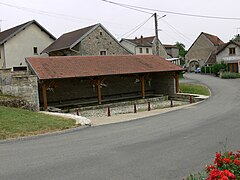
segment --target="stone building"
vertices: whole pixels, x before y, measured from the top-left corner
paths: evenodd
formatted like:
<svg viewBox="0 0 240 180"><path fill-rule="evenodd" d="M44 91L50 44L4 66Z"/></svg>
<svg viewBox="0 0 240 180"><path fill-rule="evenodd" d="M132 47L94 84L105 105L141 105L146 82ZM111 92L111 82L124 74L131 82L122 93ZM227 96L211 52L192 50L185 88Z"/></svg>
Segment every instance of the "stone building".
<svg viewBox="0 0 240 180"><path fill-rule="evenodd" d="M224 42L220 39L217 36L202 32L197 38L191 46L185 56L185 64L188 71L194 71L197 67L201 67L206 65L209 66L215 63L216 63L216 54L215 56L216 51L220 45L224 44Z"/></svg>
<svg viewBox="0 0 240 180"><path fill-rule="evenodd" d="M89 103L96 103L100 104L114 100L121 100L129 98L144 98L149 96L166 95L171 95L179 91L179 84L178 75L182 68L167 61L159 56L149 55L117 55L115 56L63 56L40 58L33 57L31 58L26 58L26 61L32 74L38 76L40 106L45 108L46 110L48 106L59 106Z"/></svg>
<svg viewBox="0 0 240 180"><path fill-rule="evenodd" d="M25 57L36 56L40 56L41 51L54 41L56 38L43 27L42 27L37 21L33 20L14 27L1 32L0 33L0 69L3 68L10 68L15 71L22 70L26 70L27 68L25 61Z"/></svg>
<svg viewBox="0 0 240 180"><path fill-rule="evenodd" d="M149 54L152 55L156 55L156 42L155 44L156 39L155 36L145 37L141 36L140 38L130 39L121 39L120 42L121 44L134 54L139 55ZM159 39L159 48L160 56L166 59L170 57L167 53L166 50L160 41Z"/></svg>
<svg viewBox="0 0 240 180"><path fill-rule="evenodd" d="M240 42L236 41L229 41L229 42L220 47L216 53L216 60L218 63L222 63L222 62L226 64L227 66L228 71L231 72L240 73Z"/></svg>
<svg viewBox="0 0 240 180"><path fill-rule="evenodd" d="M97 24L90 26L70 32L64 34L42 51L42 53L47 53L51 56L82 56L105 55L118 55L131 54L131 52L122 46L104 26L100 24Z"/></svg>

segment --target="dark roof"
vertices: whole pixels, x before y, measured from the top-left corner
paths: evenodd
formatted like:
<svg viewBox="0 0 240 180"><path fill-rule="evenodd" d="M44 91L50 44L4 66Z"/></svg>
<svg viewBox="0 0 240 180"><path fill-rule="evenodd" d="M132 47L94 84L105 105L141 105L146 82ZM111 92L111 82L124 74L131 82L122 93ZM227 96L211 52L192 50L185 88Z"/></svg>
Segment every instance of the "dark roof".
<svg viewBox="0 0 240 180"><path fill-rule="evenodd" d="M216 46L217 46L225 43L218 37L217 36L202 32L202 34L203 34Z"/></svg>
<svg viewBox="0 0 240 180"><path fill-rule="evenodd" d="M124 39L122 40L126 40L136 45L137 46L141 46L139 47L143 46L142 47L146 46L148 47L152 47L154 38L156 37L154 36L146 37L142 37L142 35L140 38L130 39Z"/></svg>
<svg viewBox="0 0 240 180"><path fill-rule="evenodd" d="M151 55L123 55L119 56L66 56L44 57L32 57L26 58L26 62L29 64L29 68L37 75L39 79L54 79L63 78L84 77L103 76L110 75L129 74L142 73L157 72L178 71L182 71L182 68L167 61L159 56Z"/></svg>
<svg viewBox="0 0 240 180"><path fill-rule="evenodd" d="M50 37L51 38L55 40L56 38L50 33L42 26L37 22L37 21L33 20L22 24L9 29L4 31L0 32L0 44L3 44L4 43L14 36L19 32L26 28L27 27L32 24L35 24L41 29L47 33Z"/></svg>
<svg viewBox="0 0 240 180"><path fill-rule="evenodd" d="M219 47L216 53L216 55L223 51L229 44L234 44L238 46L239 48L240 46L240 42L236 41L229 41L229 42L224 44L220 46Z"/></svg>
<svg viewBox="0 0 240 180"><path fill-rule="evenodd" d="M166 48L177 48L177 49L179 48L175 45L164 44L162 45Z"/></svg>
<svg viewBox="0 0 240 180"><path fill-rule="evenodd" d="M51 44L45 49L41 52L44 53L48 53L52 51L60 50L69 48L74 44L77 42L79 42L88 32L94 28L95 28L101 24L96 24L94 25L93 25L80 29L70 32L64 34L59 37L56 41Z"/></svg>
<svg viewBox="0 0 240 180"><path fill-rule="evenodd" d="M222 44L220 44L217 48L217 49L212 51L210 55L206 61L205 64L212 64L216 63L216 56L219 51L225 47L226 43Z"/></svg>

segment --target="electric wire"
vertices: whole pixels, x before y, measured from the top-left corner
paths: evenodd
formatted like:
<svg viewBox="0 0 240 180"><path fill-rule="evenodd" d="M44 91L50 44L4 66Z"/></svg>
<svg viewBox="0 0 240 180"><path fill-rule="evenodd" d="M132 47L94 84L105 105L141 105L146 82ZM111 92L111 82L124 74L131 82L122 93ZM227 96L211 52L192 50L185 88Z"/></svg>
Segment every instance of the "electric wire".
<svg viewBox="0 0 240 180"><path fill-rule="evenodd" d="M240 17L229 17L213 16L206 15L192 14L184 13L171 11L161 10L149 8L141 7L142 6L137 6L126 4L119 3L111 1L106 0L102 0L102 1L113 4L124 7L130 8L134 8L140 10L146 10L151 11L164 13L178 15L191 17L202 18L214 19L225 20L235 20L239 21L240 19Z"/></svg>
<svg viewBox="0 0 240 180"><path fill-rule="evenodd" d="M135 27L121 36L121 37L125 37L126 38L130 36L137 31L147 23L153 16L153 13L152 16L151 16L145 21Z"/></svg>

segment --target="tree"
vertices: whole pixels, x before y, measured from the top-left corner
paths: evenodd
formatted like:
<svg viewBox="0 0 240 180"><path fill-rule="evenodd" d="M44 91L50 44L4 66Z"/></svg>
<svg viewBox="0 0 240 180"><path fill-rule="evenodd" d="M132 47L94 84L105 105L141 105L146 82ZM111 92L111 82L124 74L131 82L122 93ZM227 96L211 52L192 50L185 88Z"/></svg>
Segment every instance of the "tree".
<svg viewBox="0 0 240 180"><path fill-rule="evenodd" d="M179 56L184 58L187 52L185 49L185 45L182 43L178 42L177 41L175 45L179 48Z"/></svg>
<svg viewBox="0 0 240 180"><path fill-rule="evenodd" d="M240 35L238 34L234 35L234 37L230 40L240 42Z"/></svg>

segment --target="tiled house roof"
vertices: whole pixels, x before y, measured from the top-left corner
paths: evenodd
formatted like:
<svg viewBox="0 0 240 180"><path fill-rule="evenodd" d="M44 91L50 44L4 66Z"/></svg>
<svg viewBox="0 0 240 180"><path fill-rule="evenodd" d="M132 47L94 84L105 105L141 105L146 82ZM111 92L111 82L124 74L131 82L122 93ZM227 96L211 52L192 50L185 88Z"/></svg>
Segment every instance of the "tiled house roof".
<svg viewBox="0 0 240 180"><path fill-rule="evenodd" d="M150 55L123 55L121 56L63 56L47 57L43 58L39 57L34 57L26 58L27 64L29 64L29 68L37 75L39 79L55 79L62 78L85 77L101 76L112 75L129 74L144 73L157 72L178 71L182 71L182 68L169 62L162 58L158 56Z"/></svg>
<svg viewBox="0 0 240 180"><path fill-rule="evenodd" d="M222 51L230 44L234 44L239 47L240 47L240 42L234 41L229 41L229 42L224 44L220 46L219 47L216 53L217 54L218 54Z"/></svg>
<svg viewBox="0 0 240 180"><path fill-rule="evenodd" d="M156 37L154 36L150 36L152 37L143 37L132 39L124 39L126 40L136 45L136 46L140 46L141 48L141 46L146 47L152 47L154 38Z"/></svg>
<svg viewBox="0 0 240 180"><path fill-rule="evenodd" d="M203 34L216 46L217 46L225 43L218 37L217 36L202 32L202 34Z"/></svg>
<svg viewBox="0 0 240 180"><path fill-rule="evenodd" d="M22 24L9 29L4 31L0 32L0 45L4 43L21 31L30 25L34 23L35 24L41 29L46 32L49 36L50 37L55 40L56 38L49 32L36 21L34 20L27 22Z"/></svg>
<svg viewBox="0 0 240 180"><path fill-rule="evenodd" d="M80 29L70 32L66 33L62 35L54 42L41 52L43 53L47 53L53 51L60 50L68 48L72 47L71 46L76 44L76 42L78 42L88 33L93 29L97 27L100 24L97 24L93 25Z"/></svg>

